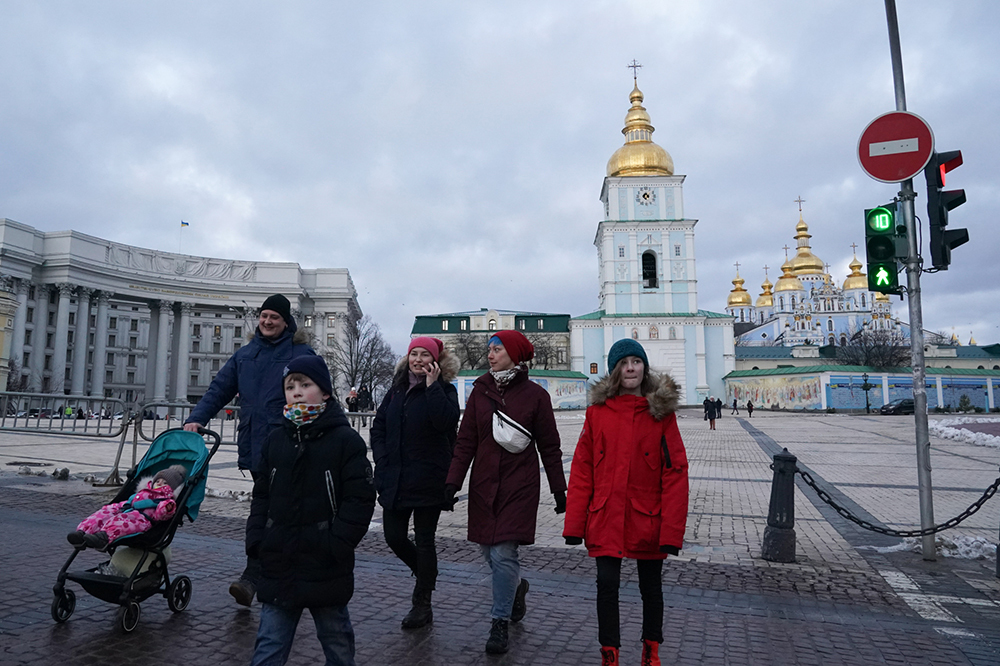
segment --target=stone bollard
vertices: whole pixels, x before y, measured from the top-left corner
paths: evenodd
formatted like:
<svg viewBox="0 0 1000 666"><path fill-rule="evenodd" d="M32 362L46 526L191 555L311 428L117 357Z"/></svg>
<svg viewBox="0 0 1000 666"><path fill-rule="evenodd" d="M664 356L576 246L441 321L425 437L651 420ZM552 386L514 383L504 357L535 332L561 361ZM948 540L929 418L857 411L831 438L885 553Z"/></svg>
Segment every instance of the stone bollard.
<svg viewBox="0 0 1000 666"><path fill-rule="evenodd" d="M797 458L785 449L774 457L774 473L770 498L767 525L764 532L761 555L764 560L775 562L790 563L795 562L794 500L794 479L797 466Z"/></svg>

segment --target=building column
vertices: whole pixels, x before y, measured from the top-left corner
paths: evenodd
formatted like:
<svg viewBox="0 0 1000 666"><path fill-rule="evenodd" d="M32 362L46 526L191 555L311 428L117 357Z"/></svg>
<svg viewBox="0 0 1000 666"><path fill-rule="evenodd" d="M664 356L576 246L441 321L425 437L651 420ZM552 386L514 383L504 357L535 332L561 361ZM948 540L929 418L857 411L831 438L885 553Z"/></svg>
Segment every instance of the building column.
<svg viewBox="0 0 1000 666"><path fill-rule="evenodd" d="M84 395L86 383L86 359L88 348L89 318L91 289L79 287L77 297L78 301L77 306L73 351L71 381L71 395Z"/></svg>
<svg viewBox="0 0 1000 666"><path fill-rule="evenodd" d="M43 385L45 350L46 345L49 285L35 285L35 297L34 327L32 335L31 369L29 377L29 392L41 392Z"/></svg>
<svg viewBox="0 0 1000 666"><path fill-rule="evenodd" d="M51 366L50 391L61 394L65 392L68 325L71 298L75 286L67 283L61 283L56 286L59 294L56 317L56 325Z"/></svg>
<svg viewBox="0 0 1000 666"><path fill-rule="evenodd" d="M316 339L316 347L325 347L326 343L326 312L313 312L313 322L312 333Z"/></svg>
<svg viewBox="0 0 1000 666"><path fill-rule="evenodd" d="M90 395L100 398L104 398L104 390L108 325L109 293L102 291L96 292L97 306L93 360L91 365L92 369L92 378Z"/></svg>
<svg viewBox="0 0 1000 666"><path fill-rule="evenodd" d="M27 298L28 283L24 280L17 280L13 287L17 302L18 303L14 318L10 358L15 360L17 367L23 369L23 361L24 339L26 328Z"/></svg>
<svg viewBox="0 0 1000 666"><path fill-rule="evenodd" d="M153 396L153 401L166 401L166 395L168 364L168 355L170 339L170 317L171 303L166 301L159 301L158 306L157 345L155 359L155 370Z"/></svg>
<svg viewBox="0 0 1000 666"><path fill-rule="evenodd" d="M179 316L176 321L178 325L174 335L177 335L179 344L175 364L177 369L175 385L175 401L182 402L187 402L190 350L191 333L190 328L190 318L193 311L194 305L189 303L179 303Z"/></svg>

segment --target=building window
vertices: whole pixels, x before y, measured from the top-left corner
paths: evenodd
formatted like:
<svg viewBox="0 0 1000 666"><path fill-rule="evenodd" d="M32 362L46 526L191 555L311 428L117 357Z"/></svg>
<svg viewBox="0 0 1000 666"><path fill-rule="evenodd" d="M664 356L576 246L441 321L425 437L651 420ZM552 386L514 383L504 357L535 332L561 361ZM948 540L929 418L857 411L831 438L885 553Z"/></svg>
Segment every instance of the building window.
<svg viewBox="0 0 1000 666"><path fill-rule="evenodd" d="M75 313L71 311L68 315L68 325L75 325Z"/></svg>
<svg viewBox="0 0 1000 666"><path fill-rule="evenodd" d="M198 384L199 376L194 374L190 376L189 386L197 386Z"/></svg>
<svg viewBox="0 0 1000 666"><path fill-rule="evenodd" d="M109 370L107 372L106 370L105 381L107 383L112 383L113 381L113 371Z"/></svg>
<svg viewBox="0 0 1000 666"><path fill-rule="evenodd" d="M625 247L623 246L619 246L618 249L618 257L621 258L625 258Z"/></svg>
<svg viewBox="0 0 1000 666"><path fill-rule="evenodd" d="M595 374L595 376L598 372L598 364L596 363L591 363L590 366L590 374Z"/></svg>
<svg viewBox="0 0 1000 666"><path fill-rule="evenodd" d="M93 364L94 351L89 351L87 355L87 363Z"/></svg>
<svg viewBox="0 0 1000 666"><path fill-rule="evenodd" d="M460 330L464 331L467 330L467 320L463 319L460 323Z"/></svg>
<svg viewBox="0 0 1000 666"><path fill-rule="evenodd" d="M53 347L53 342L54 334L52 333L47 333L46 336L46 347Z"/></svg>
<svg viewBox="0 0 1000 666"><path fill-rule="evenodd" d="M657 273L657 262L655 253L651 251L645 251L642 256L642 275L644 288L655 288L658 286Z"/></svg>
<svg viewBox="0 0 1000 666"><path fill-rule="evenodd" d="M106 364L109 365L113 365L115 362L115 356L113 352L108 352L106 358Z"/></svg>
<svg viewBox="0 0 1000 666"><path fill-rule="evenodd" d="M236 339L240 339L243 337L242 328L241 326L238 326L234 328L234 338Z"/></svg>
<svg viewBox="0 0 1000 666"><path fill-rule="evenodd" d="M199 359L197 358L194 358L190 359L190 369L193 370L198 370L199 368Z"/></svg>
<svg viewBox="0 0 1000 666"><path fill-rule="evenodd" d="M32 331L30 330L25 330L24 344L29 345L31 345L31 341Z"/></svg>
<svg viewBox="0 0 1000 666"><path fill-rule="evenodd" d="M130 367L135 367L136 365L136 355L134 354L129 354L127 360L127 365Z"/></svg>
<svg viewBox="0 0 1000 666"><path fill-rule="evenodd" d="M51 368L51 356L47 355L46 355L44 359L44 361L43 366L45 370L50 370Z"/></svg>
<svg viewBox="0 0 1000 666"><path fill-rule="evenodd" d="M441 325L441 330L444 331L448 331L448 321L446 320L442 320Z"/></svg>
<svg viewBox="0 0 1000 666"><path fill-rule="evenodd" d="M675 244L674 247L674 256L677 257L681 257L682 255L682 246L679 244Z"/></svg>
<svg viewBox="0 0 1000 666"><path fill-rule="evenodd" d="M72 344L74 339L74 331L67 331L67 343Z"/></svg>
<svg viewBox="0 0 1000 666"><path fill-rule="evenodd" d="M22 367L25 368L29 367L30 357L30 353L28 352L24 352L22 359Z"/></svg>
<svg viewBox="0 0 1000 666"><path fill-rule="evenodd" d="M336 326L336 315L328 315L327 318L327 325L328 327L332 327Z"/></svg>
<svg viewBox="0 0 1000 666"><path fill-rule="evenodd" d="M29 287L28 299L34 300L36 296L35 287L33 285Z"/></svg>
<svg viewBox="0 0 1000 666"><path fill-rule="evenodd" d="M55 312L50 311L48 314L47 321L47 325L51 326L54 325Z"/></svg>
<svg viewBox="0 0 1000 666"><path fill-rule="evenodd" d="M29 323L33 323L33 320L34 308L28 307L26 311L26 321Z"/></svg>
<svg viewBox="0 0 1000 666"><path fill-rule="evenodd" d="M828 320L828 331L834 331L834 323L832 319Z"/></svg>
<svg viewBox="0 0 1000 666"><path fill-rule="evenodd" d="M212 362L212 370L217 372L220 368L220 360L218 359L213 359Z"/></svg>
<svg viewBox="0 0 1000 666"><path fill-rule="evenodd" d="M117 327L117 317L113 317L109 318L109 323L108 325L110 329L116 329Z"/></svg>
<svg viewBox="0 0 1000 666"><path fill-rule="evenodd" d="M215 327L214 325L213 336L216 337L221 337L221 326L217 325Z"/></svg>
<svg viewBox="0 0 1000 666"><path fill-rule="evenodd" d="M139 331L138 330L139 324L139 320L137 319L132 319L130 322L130 331L135 332Z"/></svg>
<svg viewBox="0 0 1000 666"><path fill-rule="evenodd" d="M131 385L135 383L135 372L129 371L131 372L127 372L127 383Z"/></svg>
<svg viewBox="0 0 1000 666"><path fill-rule="evenodd" d="M133 349L137 349L138 343L138 338L136 337L130 337L129 344L129 348L135 350Z"/></svg>
<svg viewBox="0 0 1000 666"><path fill-rule="evenodd" d="M96 314L92 314L91 316L90 314L90 327L92 328L96 327Z"/></svg>
<svg viewBox="0 0 1000 666"><path fill-rule="evenodd" d="M519 322L519 329L523 331L524 330L526 330L526 321L522 318Z"/></svg>
<svg viewBox="0 0 1000 666"><path fill-rule="evenodd" d="M488 329L489 331L493 331L497 330L497 321L494 319L490 319L488 323Z"/></svg>
<svg viewBox="0 0 1000 666"><path fill-rule="evenodd" d="M313 323L313 315L306 315L305 314L303 323L304 327L312 327Z"/></svg>
<svg viewBox="0 0 1000 666"><path fill-rule="evenodd" d="M192 335L195 337L200 337L201 333L201 325L199 324L194 324L193 326L193 330Z"/></svg>
<svg viewBox="0 0 1000 666"><path fill-rule="evenodd" d="M863 292L861 295L861 305L862 309L867 307L866 302L866 296Z"/></svg>
<svg viewBox="0 0 1000 666"><path fill-rule="evenodd" d="M221 351L221 343L219 342L214 342L213 345L213 353L220 353Z"/></svg>
<svg viewBox="0 0 1000 666"><path fill-rule="evenodd" d="M108 341L107 346L110 347L115 347L116 345L116 336L114 335L109 335L108 337Z"/></svg>
<svg viewBox="0 0 1000 666"><path fill-rule="evenodd" d="M238 342L234 342L234 352L240 349L241 347L241 342L237 341Z"/></svg>
<svg viewBox="0 0 1000 666"><path fill-rule="evenodd" d="M222 313L215 313L214 316L216 318L222 318Z"/></svg>
<svg viewBox="0 0 1000 666"><path fill-rule="evenodd" d="M538 319L537 323L537 327L539 331L544 330L544 320L542 319Z"/></svg>
<svg viewBox="0 0 1000 666"><path fill-rule="evenodd" d="M57 295L57 290L54 289L49 291L49 303L53 305L57 303L58 296Z"/></svg>
<svg viewBox="0 0 1000 666"><path fill-rule="evenodd" d="M331 333L327 335L327 339L326 343L328 347L332 347L336 345L336 335Z"/></svg>
<svg viewBox="0 0 1000 666"><path fill-rule="evenodd" d="M194 352L199 352L200 350L200 342L196 340L191 342L191 351Z"/></svg>

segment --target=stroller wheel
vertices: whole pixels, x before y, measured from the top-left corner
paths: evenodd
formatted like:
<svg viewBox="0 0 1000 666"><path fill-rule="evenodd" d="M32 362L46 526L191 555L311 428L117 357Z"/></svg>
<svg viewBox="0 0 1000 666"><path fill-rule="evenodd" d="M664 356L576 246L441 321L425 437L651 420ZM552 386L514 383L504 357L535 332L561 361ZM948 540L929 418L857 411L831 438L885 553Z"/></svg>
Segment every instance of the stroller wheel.
<svg viewBox="0 0 1000 666"><path fill-rule="evenodd" d="M138 625L141 613L140 605L135 601L130 600L119 608L117 612L116 621L119 627L126 633L132 632Z"/></svg>
<svg viewBox="0 0 1000 666"><path fill-rule="evenodd" d="M166 594L168 605L171 611L175 612L180 612L186 609L190 601L192 593L192 583L188 577L183 575L175 577L168 587Z"/></svg>
<svg viewBox="0 0 1000 666"><path fill-rule="evenodd" d="M57 594L54 599L51 606L51 615L55 622L62 623L69 619L74 612L76 603L75 594L72 590L65 589L61 594Z"/></svg>

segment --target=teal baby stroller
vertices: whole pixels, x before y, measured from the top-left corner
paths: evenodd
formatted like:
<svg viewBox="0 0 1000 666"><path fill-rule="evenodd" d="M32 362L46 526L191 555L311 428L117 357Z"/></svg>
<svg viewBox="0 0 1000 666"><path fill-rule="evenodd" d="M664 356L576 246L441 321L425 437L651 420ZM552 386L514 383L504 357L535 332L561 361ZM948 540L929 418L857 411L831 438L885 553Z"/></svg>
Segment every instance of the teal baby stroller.
<svg viewBox="0 0 1000 666"><path fill-rule="evenodd" d="M141 612L139 603L154 594L163 594L171 611L180 612L188 606L192 592L191 579L182 575L171 578L167 569L167 551L177 529L186 516L191 523L195 520L204 497L209 461L219 448L221 438L214 432L202 429L197 433L172 428L156 437L139 463L129 472L125 483L112 502L124 502L135 493L140 479L150 477L172 465L182 464L187 471L186 481L177 498L177 510L170 519L156 524L146 532L124 536L108 544L106 551L112 554L112 563L119 549L127 549L134 557L116 559L128 563L123 571L107 562L90 569L70 572L69 567L86 546L82 544L76 546L58 574L51 610L52 617L58 624L67 621L74 612L76 603L75 593L66 587L66 580L78 583L88 594L118 606L116 625L125 632L132 632L138 624ZM207 448L203 435L215 440L211 449Z"/></svg>

